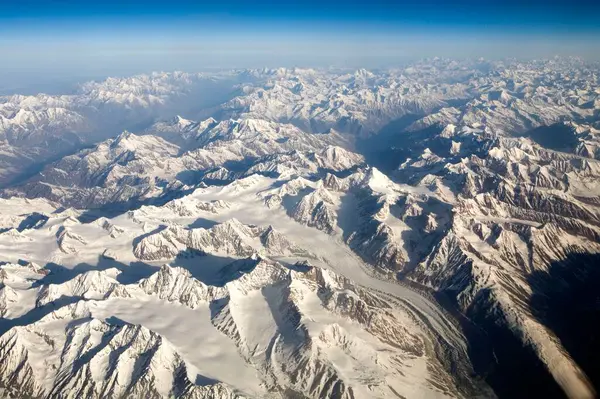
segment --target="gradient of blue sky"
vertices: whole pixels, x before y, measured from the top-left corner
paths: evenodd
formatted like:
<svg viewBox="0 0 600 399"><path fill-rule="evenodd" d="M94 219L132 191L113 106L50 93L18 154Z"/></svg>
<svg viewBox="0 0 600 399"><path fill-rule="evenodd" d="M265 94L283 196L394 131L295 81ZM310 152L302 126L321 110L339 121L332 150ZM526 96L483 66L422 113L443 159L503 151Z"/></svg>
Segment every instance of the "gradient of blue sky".
<svg viewBox="0 0 600 399"><path fill-rule="evenodd" d="M0 0L0 50L5 57L0 65L0 84L43 76L85 76L133 73L159 69L164 70L179 69L190 70L214 67L246 67L292 65L386 66L409 59L438 55L462 57L542 57L556 54L577 55L593 59L600 59L600 1L528 1L442 0L398 1L374 0L367 1L315 0L270 2L264 1L120 0L89 1L82 0Z"/></svg>
<svg viewBox="0 0 600 399"><path fill-rule="evenodd" d="M188 16L196 17L225 15L243 20L307 21L343 22L360 24L367 22L416 25L471 26L495 25L513 27L518 26L530 28L567 26L574 29L600 28L596 11L600 10L599 2L575 0L531 0L527 1L507 0L488 1L474 0L457 0L453 1L435 0L373 0L369 1L313 0L272 2L263 0L251 1L234 0L216 1L182 0L165 1L149 0L104 0L100 1L78 0L29 0L9 1L3 0L0 17L4 21L27 19L65 20L83 18L87 21L112 17L131 18L140 21L153 17L160 19Z"/></svg>

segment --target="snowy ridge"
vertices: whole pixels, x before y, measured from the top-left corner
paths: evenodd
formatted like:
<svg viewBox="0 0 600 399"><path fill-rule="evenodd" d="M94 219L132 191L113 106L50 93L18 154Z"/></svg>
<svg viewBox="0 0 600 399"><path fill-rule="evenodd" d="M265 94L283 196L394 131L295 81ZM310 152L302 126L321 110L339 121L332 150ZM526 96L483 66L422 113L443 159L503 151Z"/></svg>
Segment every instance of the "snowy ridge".
<svg viewBox="0 0 600 399"><path fill-rule="evenodd" d="M0 338L0 349L6 361L0 369L0 381L31 396L57 395L61 392L86 395L165 397L236 398L235 389L219 382L196 386L190 376L190 365L164 337L145 327L129 323L117 317L103 318L94 315L107 312L103 304L142 298L146 295L162 300L179 303L191 309L215 308L207 322L233 342L242 358L260 374L265 389L282 393L296 392L314 398L330 395L344 398L362 394L384 396L407 388L400 371L404 362L417 364L425 355L422 339L413 329L402 326L399 321L400 314L381 299L357 287L351 281L319 268L305 266L303 271L290 270L276 262L256 258L252 268L241 272L223 287L208 286L196 280L185 269L167 266L137 284L122 285L114 280L115 270L90 271L60 285L43 288L36 306L42 308L52 301L52 294L86 299L59 308L32 324L13 327ZM441 389L442 380L436 385L413 386L409 389L424 389L442 396L457 394L452 385ZM244 311L249 307L265 306L273 320L263 317L252 322ZM339 370L335 360L340 356L347 356L348 361L357 362L352 369ZM367 391L361 382L368 374L371 382ZM364 329L363 338L355 338L353 330ZM267 330L256 330L256 323ZM265 337L265 331L275 336Z"/></svg>
<svg viewBox="0 0 600 399"><path fill-rule="evenodd" d="M191 178L200 177L204 179L230 181L241 175L227 170L224 165L254 160L253 165L241 174L246 175L258 172L293 175L302 172L315 173L322 169L339 171L349 169L363 162L363 157L335 146L348 144L338 133L332 133L316 136L305 133L293 126L258 120L230 120L215 124L204 121L193 125L205 128L185 143L172 144L154 135L136 135L127 131L92 148L64 158L48 166L39 174L30 179L23 185L8 191L7 195L16 195L35 198L40 196L60 202L67 206L85 207L128 202L156 197L185 188Z"/></svg>
<svg viewBox="0 0 600 399"><path fill-rule="evenodd" d="M216 287L207 286L201 282L191 278L191 274L185 269L163 265L159 271L140 283L140 288L149 295L155 295L162 299L172 302L179 302L193 309L203 303L207 303L222 298L226 296L226 290Z"/></svg>
<svg viewBox="0 0 600 399"><path fill-rule="evenodd" d="M481 142L481 146L489 148L489 152L460 159L452 158L452 154L436 158L434 162L409 161L400 166L398 176L422 177L418 184L425 185L446 201L453 203L454 213L451 227L425 260L409 273L409 278L431 286L435 289L458 291L456 298L464 312L483 308L500 312L502 320L526 343L531 345L570 397L589 397L592 390L584 374L558 342L557 338L533 317L527 303L532 290L528 281L530 274L543 270L575 253L600 251L598 229L598 205L586 199L595 195L596 191L597 161L564 151L551 150L525 138L489 138ZM453 136L453 140L473 142L470 137L478 131L463 130L460 136ZM491 294L478 297L484 290Z"/></svg>
<svg viewBox="0 0 600 399"><path fill-rule="evenodd" d="M34 324L24 327L14 327L0 338L0 347L5 361L0 369L2 382L13 390L19 389L24 395L57 397L63 392L90 397L108 396L157 397L175 396L185 398L238 398L229 388L221 384L196 386L188 378L185 364L169 342L155 333L143 327L122 323L115 324L93 318L85 303L79 302L67 306L44 317ZM57 324L66 326L65 333L47 327ZM43 367L35 360L44 355Z"/></svg>
<svg viewBox="0 0 600 399"><path fill-rule="evenodd" d="M245 225L234 218L208 229L201 228L195 229L187 229L177 226L172 226L145 237L135 244L133 251L136 257L147 260L171 259L186 251L196 251L202 253L224 254L239 257L246 257L258 253L274 255L302 254L307 252L291 243L288 239L279 233L271 225L265 228Z"/></svg>

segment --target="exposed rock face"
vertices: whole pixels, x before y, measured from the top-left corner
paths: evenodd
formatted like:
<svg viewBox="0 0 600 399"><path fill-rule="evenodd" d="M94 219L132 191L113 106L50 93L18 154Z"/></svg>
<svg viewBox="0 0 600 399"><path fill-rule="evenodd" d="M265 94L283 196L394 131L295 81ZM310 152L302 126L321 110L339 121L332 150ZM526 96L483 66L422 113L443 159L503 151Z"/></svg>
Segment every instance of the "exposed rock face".
<svg viewBox="0 0 600 399"><path fill-rule="evenodd" d="M293 218L303 224L323 230L329 233L333 233L336 223L336 218L334 208L335 205L334 200L325 188L319 188L305 196L300 200L292 212Z"/></svg>

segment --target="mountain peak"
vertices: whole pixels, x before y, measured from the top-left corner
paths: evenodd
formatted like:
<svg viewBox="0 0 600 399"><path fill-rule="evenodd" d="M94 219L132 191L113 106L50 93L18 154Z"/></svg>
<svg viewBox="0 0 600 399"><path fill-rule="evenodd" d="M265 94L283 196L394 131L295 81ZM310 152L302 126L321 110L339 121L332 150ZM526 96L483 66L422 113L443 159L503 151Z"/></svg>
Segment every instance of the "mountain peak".
<svg viewBox="0 0 600 399"><path fill-rule="evenodd" d="M176 115L176 116L166 121L166 125L171 127L172 128L182 130L182 131L188 129L193 126L197 125L197 122L186 119L179 115Z"/></svg>

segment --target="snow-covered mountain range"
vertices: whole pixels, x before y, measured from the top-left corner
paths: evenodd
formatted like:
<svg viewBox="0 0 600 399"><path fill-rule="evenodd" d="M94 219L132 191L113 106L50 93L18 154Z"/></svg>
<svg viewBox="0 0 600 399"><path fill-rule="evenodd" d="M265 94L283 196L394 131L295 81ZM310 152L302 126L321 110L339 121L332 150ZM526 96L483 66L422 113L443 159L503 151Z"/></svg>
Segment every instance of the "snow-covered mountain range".
<svg viewBox="0 0 600 399"><path fill-rule="evenodd" d="M388 71L281 69L231 71L214 74L161 73L82 84L78 94L59 96L14 96L0 98L2 188L0 211L0 388L7 397L357 398L522 397L533 390L546 397L594 398L599 378L593 361L594 339L576 339L579 326L558 324L550 315L560 310L565 296L600 268L600 104L599 67L576 59L489 62L432 59ZM578 303L596 321L600 313L589 303ZM571 267L584 277L564 280Z"/></svg>

